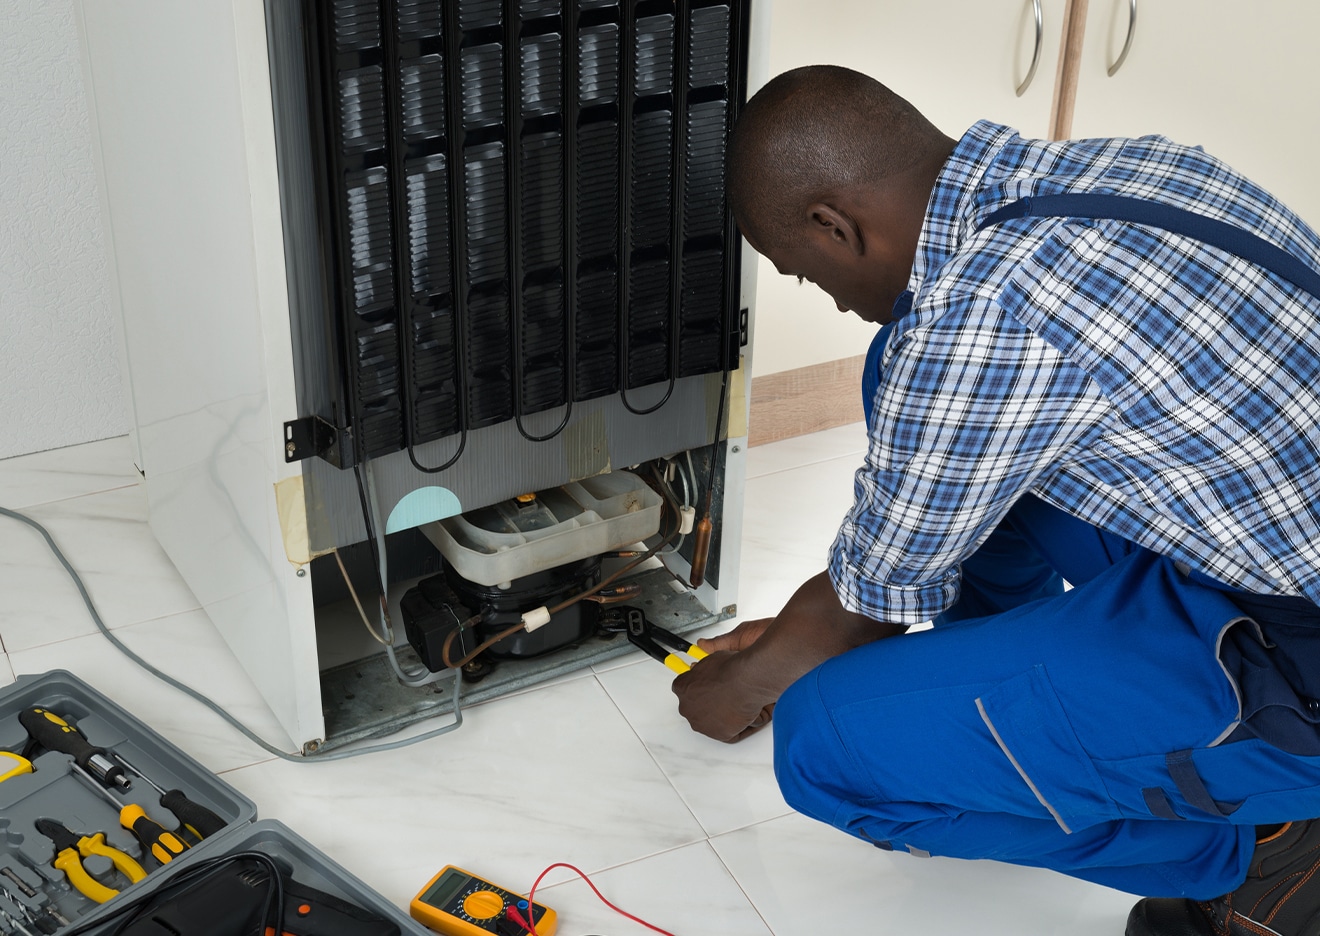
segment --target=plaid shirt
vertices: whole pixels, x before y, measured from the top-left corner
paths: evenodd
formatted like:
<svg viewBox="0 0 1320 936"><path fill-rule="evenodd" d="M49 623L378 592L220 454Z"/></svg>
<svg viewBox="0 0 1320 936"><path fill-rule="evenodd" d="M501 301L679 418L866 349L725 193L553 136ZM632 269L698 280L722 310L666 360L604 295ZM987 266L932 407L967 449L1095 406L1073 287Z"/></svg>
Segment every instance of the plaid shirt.
<svg viewBox="0 0 1320 936"><path fill-rule="evenodd" d="M1118 194L1157 201L1236 224L1320 269L1320 237L1272 196L1206 153L1157 137L1045 142L1023 140L1009 128L982 121L965 133L942 170L927 209L911 278L912 308L894 324L883 355L866 462L855 478L855 501L831 549L829 571L844 607L877 619L910 624L930 619L958 600L961 562L978 548L1020 496L1028 492L1088 522L1232 585L1258 593L1303 595L1320 604L1320 299L1229 254L1163 230L1122 222L1064 218L1011 222L977 231L990 212L1027 195L1075 192Z"/></svg>

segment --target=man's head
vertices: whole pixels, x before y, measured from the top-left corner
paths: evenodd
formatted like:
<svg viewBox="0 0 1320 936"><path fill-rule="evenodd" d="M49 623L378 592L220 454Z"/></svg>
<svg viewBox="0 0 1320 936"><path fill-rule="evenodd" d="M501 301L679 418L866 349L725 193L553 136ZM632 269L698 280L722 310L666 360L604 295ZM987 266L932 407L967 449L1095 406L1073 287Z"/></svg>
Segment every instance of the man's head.
<svg viewBox="0 0 1320 936"><path fill-rule="evenodd" d="M812 280L832 296L841 310L852 310L866 320L887 322L895 297L906 287L927 202L936 176L954 144L907 102L868 76L837 66L809 66L776 76L743 109L729 146L728 195L739 226L753 247L770 259L782 273Z"/></svg>

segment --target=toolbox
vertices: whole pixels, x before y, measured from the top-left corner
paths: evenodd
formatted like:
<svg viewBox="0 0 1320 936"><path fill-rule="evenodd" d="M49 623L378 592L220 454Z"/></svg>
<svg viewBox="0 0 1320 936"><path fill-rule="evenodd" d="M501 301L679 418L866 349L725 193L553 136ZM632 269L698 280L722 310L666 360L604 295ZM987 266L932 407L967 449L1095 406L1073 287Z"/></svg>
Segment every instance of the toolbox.
<svg viewBox="0 0 1320 936"><path fill-rule="evenodd" d="M119 932L127 915L116 909L162 906L186 918L192 906L176 894L195 900L216 877L232 876L261 898L278 870L286 903L283 929L292 936L334 936L359 933L429 936L428 931L285 826L272 820L256 821L256 805L117 704L66 671L55 671L23 678L0 691L0 750L9 752L0 778L0 934L56 934L66 931L104 936ZM139 806L158 827L155 834L115 806ZM164 913L158 929L141 923L125 932L174 933ZM178 932L220 932L211 917ZM324 922L337 913L354 915L352 923ZM139 830L139 835L120 824L122 818ZM37 734L51 744L34 744ZM371 924L358 926L357 916Z"/></svg>

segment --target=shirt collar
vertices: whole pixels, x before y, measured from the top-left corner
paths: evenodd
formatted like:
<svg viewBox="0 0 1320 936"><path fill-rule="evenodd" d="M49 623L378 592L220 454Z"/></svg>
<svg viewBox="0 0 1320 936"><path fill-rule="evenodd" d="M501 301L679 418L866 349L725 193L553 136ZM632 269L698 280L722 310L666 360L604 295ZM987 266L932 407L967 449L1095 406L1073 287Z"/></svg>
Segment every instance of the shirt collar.
<svg viewBox="0 0 1320 936"><path fill-rule="evenodd" d="M908 289L919 295L922 287L954 253L961 242L975 231L975 206L977 192L983 178L1004 146L1018 134L1011 128L988 121L978 121L961 137L939 173L925 214Z"/></svg>

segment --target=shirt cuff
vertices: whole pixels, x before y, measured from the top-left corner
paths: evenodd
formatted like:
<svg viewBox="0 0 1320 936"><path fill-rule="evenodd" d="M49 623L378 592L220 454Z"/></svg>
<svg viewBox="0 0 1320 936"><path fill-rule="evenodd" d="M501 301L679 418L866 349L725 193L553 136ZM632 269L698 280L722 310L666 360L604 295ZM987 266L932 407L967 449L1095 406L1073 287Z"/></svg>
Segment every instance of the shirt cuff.
<svg viewBox="0 0 1320 936"><path fill-rule="evenodd" d="M909 626L929 621L955 603L960 591L960 577L955 569L936 582L913 585L895 585L868 579L861 567L851 562L837 545L832 549L828 571L835 591L843 607L850 612L861 614L874 620Z"/></svg>

